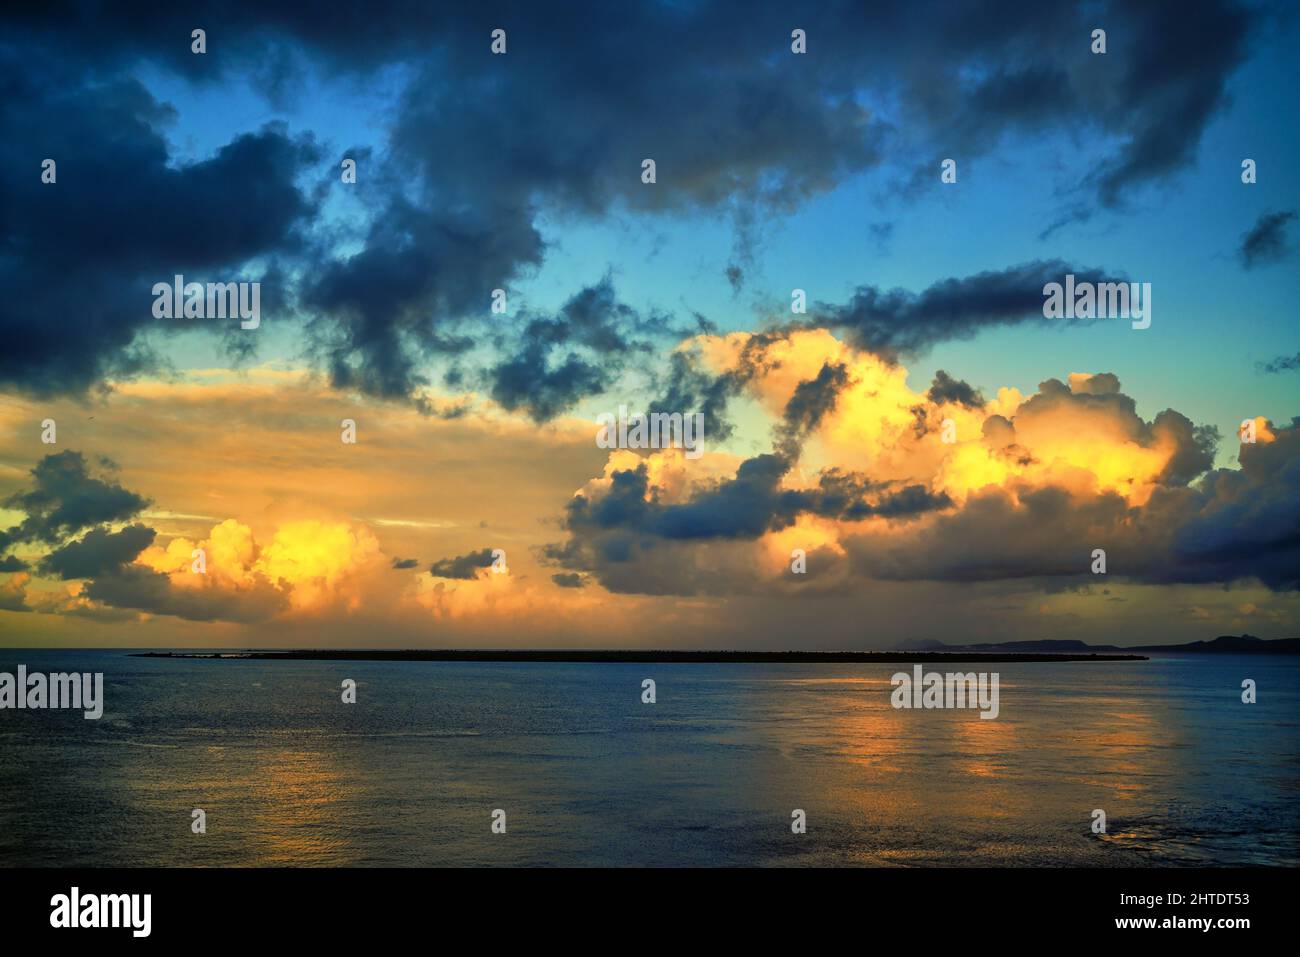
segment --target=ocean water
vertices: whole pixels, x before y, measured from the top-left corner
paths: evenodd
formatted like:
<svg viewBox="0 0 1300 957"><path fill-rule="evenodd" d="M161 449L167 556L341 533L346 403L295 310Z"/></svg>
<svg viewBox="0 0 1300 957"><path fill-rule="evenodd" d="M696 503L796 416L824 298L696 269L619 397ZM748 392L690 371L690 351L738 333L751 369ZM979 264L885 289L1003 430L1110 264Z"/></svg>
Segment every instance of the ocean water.
<svg viewBox="0 0 1300 957"><path fill-rule="evenodd" d="M976 710L893 710L889 677L907 665L757 665L303 662L132 658L122 651L0 651L0 671L103 671L106 703L102 720L85 720L79 712L0 710L0 866L880 865L1295 865L1300 862L1300 658L1170 656L1143 662L955 665L939 669L1000 673L1000 717L983 721ZM641 680L657 680L657 704L641 704ZM1258 704L1240 702L1243 678L1257 681ZM190 833L193 808L207 811L207 834ZM1108 834L1090 833L1094 808L1106 810ZM357 681L358 703L342 704L340 682ZM794 808L807 811L807 834L790 833ZM505 810L507 833L491 834L491 812Z"/></svg>

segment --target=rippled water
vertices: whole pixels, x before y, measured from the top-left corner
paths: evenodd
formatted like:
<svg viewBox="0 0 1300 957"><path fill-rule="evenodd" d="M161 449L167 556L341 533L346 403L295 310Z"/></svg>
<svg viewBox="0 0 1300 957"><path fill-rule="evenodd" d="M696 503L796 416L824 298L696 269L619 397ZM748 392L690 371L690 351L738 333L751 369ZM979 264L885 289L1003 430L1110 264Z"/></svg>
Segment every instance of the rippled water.
<svg viewBox="0 0 1300 957"><path fill-rule="evenodd" d="M1144 662L985 665L1001 674L1001 715L990 722L973 711L895 711L889 704L890 676L903 665L707 665L387 663L139 659L120 652L0 651L0 671L104 671L107 700L102 720L87 721L77 712L0 711L0 864L9 865L939 865L1300 864L1300 660L1281 657L1169 657ZM1094 807L1107 811L1110 833L1100 838L1089 831ZM192 808L207 810L208 834L190 834ZM1258 682L1258 704L1240 703L1241 679ZM340 681L358 682L358 704L341 704ZM807 811L808 833L790 833L791 809ZM640 703L644 677L657 679L658 703ZM507 834L489 833L493 808L507 811Z"/></svg>

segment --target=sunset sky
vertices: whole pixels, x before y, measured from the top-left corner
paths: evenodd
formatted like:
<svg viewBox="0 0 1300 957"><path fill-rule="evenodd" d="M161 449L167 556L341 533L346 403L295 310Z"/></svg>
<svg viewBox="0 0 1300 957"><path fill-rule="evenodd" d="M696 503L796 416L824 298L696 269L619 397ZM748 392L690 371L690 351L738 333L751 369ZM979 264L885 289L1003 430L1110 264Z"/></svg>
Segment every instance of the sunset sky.
<svg viewBox="0 0 1300 957"><path fill-rule="evenodd" d="M1247 632L1269 638L1300 635L1300 241L1299 24L1291 4L1000 4L847 4L653 3L486 5L471 13L383 2L305 12L270 1L100 20L96 5L44 5L0 18L0 333L0 644L72 646L888 648L903 642L1070 638L1125 646ZM1151 321L1043 319L1043 286L1066 277L1151 283ZM704 453L598 448L596 416L619 410L705 413ZM261 321L155 318L152 286L181 274L190 282L261 282ZM807 53L791 52L793 29L806 30ZM1090 51L1094 28L1107 31L1106 53ZM206 30L206 53L191 52L193 29ZM491 312L493 289L506 290L506 313ZM1106 575L1091 573L1096 548L1106 550Z"/></svg>

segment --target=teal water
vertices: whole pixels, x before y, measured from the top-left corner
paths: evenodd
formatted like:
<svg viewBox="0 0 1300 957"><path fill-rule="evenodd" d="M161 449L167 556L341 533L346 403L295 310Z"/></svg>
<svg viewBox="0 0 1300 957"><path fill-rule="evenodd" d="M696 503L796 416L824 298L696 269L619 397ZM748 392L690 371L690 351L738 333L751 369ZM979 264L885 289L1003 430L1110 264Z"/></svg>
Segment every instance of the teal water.
<svg viewBox="0 0 1300 957"><path fill-rule="evenodd" d="M997 670L1001 677L999 719L981 721L977 711L895 711L889 704L890 676L904 665L705 665L395 663L140 659L119 651L0 651L0 671L103 671L106 701L103 719L88 722L77 712L0 710L0 865L134 866L601 865L1296 865L1300 849L1300 659L1282 657L1173 656L1144 662L954 665L951 670ZM1258 704L1240 702L1242 678L1258 682ZM193 808L207 811L207 834L190 833ZM1094 808L1107 811L1108 834L1090 833ZM358 703L342 704L340 682L356 679ZM641 680L657 681L657 704L641 703ZM807 834L790 833L794 808L807 811ZM491 834L491 812L506 811L506 834Z"/></svg>

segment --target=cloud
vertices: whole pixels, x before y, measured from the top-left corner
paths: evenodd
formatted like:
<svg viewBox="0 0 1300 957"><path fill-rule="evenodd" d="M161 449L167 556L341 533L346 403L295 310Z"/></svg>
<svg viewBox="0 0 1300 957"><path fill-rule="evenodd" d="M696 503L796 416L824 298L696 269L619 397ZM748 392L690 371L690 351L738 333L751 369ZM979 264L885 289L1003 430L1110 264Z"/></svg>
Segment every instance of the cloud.
<svg viewBox="0 0 1300 957"><path fill-rule="evenodd" d="M157 531L137 522L112 531L108 525L126 520L149 504L146 498L90 473L83 453L71 450L48 455L31 470L32 488L9 495L4 505L27 512L25 521L6 532L7 542L46 545L46 551L34 564L42 575L77 582L72 601L41 595L41 610L96 615L108 607L195 620L257 622L282 613L309 614L355 610L361 595L352 586L388 562L369 529L340 520L300 519L279 522L268 540L258 543L251 528L231 518L215 525L201 542L174 535L164 545L155 543ZM24 589L31 580L22 561L12 557L3 564Z"/></svg>
<svg viewBox="0 0 1300 957"><path fill-rule="evenodd" d="M37 541L52 543L92 525L122 521L134 515L149 504L147 499L123 488L115 482L91 475L83 455L74 449L46 455L31 471L33 482L29 491L15 493L3 500L4 507L22 511L27 515L22 523L0 533L0 551L15 543Z"/></svg>
<svg viewBox="0 0 1300 957"><path fill-rule="evenodd" d="M151 286L181 273L189 281L235 281L252 258L293 251L299 224L316 209L312 200L295 185L296 176L318 156L310 138L292 138L279 126L240 134L207 159L191 164L176 163L160 130L172 117L170 108L154 99L137 80L121 77L94 81L33 63L8 48L0 51L0 80L9 92L0 111L0 166L35 173L7 177L0 189L0 220L7 238L0 256L0 280L7 292L0 306L0 334L8 343L0 358L0 385L42 396L85 393L109 378L129 377L157 368L161 362L140 337L146 330L163 335L196 325L219 334L222 321L182 324L153 317ZM57 162L57 182L42 184L37 163L46 156Z"/></svg>
<svg viewBox="0 0 1300 957"><path fill-rule="evenodd" d="M301 304L316 317L307 325L310 352L324 365L335 388L354 389L379 398L420 400L419 392L431 382L421 368L430 357L457 356L470 350L475 342L458 319L487 315L493 289L506 287L519 269L541 263L543 243L524 211L477 208L473 211L433 210L416 205L395 185L393 194L371 222L361 250L345 258L319 262L307 271L300 294Z"/></svg>
<svg viewBox="0 0 1300 957"><path fill-rule="evenodd" d="M31 576L23 571L13 575L6 581L0 584L0 611L25 612L32 610L28 605L26 599L26 588Z"/></svg>
<svg viewBox="0 0 1300 957"><path fill-rule="evenodd" d="M267 541L259 543L248 526L231 518L213 527L207 539L197 543L177 536L164 547L153 545L139 554L136 563L89 580L83 594L88 598L110 606L197 620L224 620L251 623L285 615L347 614L358 609L363 596L359 584L390 565L369 530L341 521L311 519L281 522ZM196 571L195 550L202 551L204 566Z"/></svg>
<svg viewBox="0 0 1300 957"><path fill-rule="evenodd" d="M204 57L189 53L190 19L177 11L127 17L85 7L73 19L52 7L9 19L0 73L10 94L0 112L0 165L27 170L36 151L60 160L58 186L11 176L0 199L9 244L0 265L8 296L0 328L14 346L0 361L0 381L43 394L76 393L159 366L141 332L161 328L147 310L149 284L177 272L229 278L245 269L264 269L276 303L303 311L308 353L336 387L427 409L437 365L466 361L489 317L489 295L544 266L549 246L540 224L557 217L597 220L631 214L728 217L736 229L735 284L755 242L754 227L879 167L909 173L942 154L976 160L1013 135L1073 146L1083 136L1103 145L1090 150L1080 204L1120 205L1132 191L1187 167L1264 12L1230 2L1150 5L1013 2L993 24L975 7L946 10L939 26L930 10L906 3L836 6L806 12L810 54L789 54L789 15L779 8L722 0L704 4L630 3L612 21L596 2L568 3L560 11L507 3L509 53L492 57L482 16L465 6L419 8L379 3L363 20L279 2L222 4L221 33L239 43L213 41ZM176 115L132 78L142 64L202 88L246 83L286 107L334 76L363 84L394 66L407 83L375 104L390 119L381 143L361 145L365 180L347 236L310 226L342 186L299 187L324 156L316 141L274 127L238 132L215 155L196 163L177 162L160 132ZM904 352L986 325L1022 321L1034 304L999 300L995 287L951 290L991 298L984 308L902 299L867 289L840 316L868 347ZM542 418L608 383L602 363L574 355L551 356L536 338L515 352L486 361L501 400ZM1113 42L1104 58L1087 53L1086 36L1097 21L1108 24ZM659 182L642 184L640 162L650 155L658 164ZM253 341L219 329L236 356ZM915 335L894 324L918 319Z"/></svg>
<svg viewBox="0 0 1300 957"><path fill-rule="evenodd" d="M485 548L475 552L435 562L430 566L430 575L439 578L470 580L476 579L478 571L493 566L493 549Z"/></svg>
<svg viewBox="0 0 1300 957"><path fill-rule="evenodd" d="M100 576L88 582L82 594L89 599L111 608L136 610L194 621L227 621L250 623L266 621L285 609L287 604L285 593L263 582L250 589L235 589L216 587L188 588L176 586L170 576L139 565L129 565L113 573Z"/></svg>
<svg viewBox="0 0 1300 957"><path fill-rule="evenodd" d="M1257 365L1260 371L1271 374L1293 371L1300 368L1300 352L1292 356L1280 356L1266 363L1258 363Z"/></svg>
<svg viewBox="0 0 1300 957"><path fill-rule="evenodd" d="M1096 90L1080 92L1086 111L1097 117L1104 129L1120 138L1120 146L1088 178L1103 206L1117 207L1136 187L1163 180L1191 164L1210 119L1226 104L1228 79L1245 58L1250 34L1264 13L1229 0L1219 0L1190 7L1178 3L1110 4L1097 22L1105 21L1110 28L1111 47L1105 55L1096 57L1096 68L1079 74L1101 82Z"/></svg>
<svg viewBox="0 0 1300 957"><path fill-rule="evenodd" d="M1300 479L1300 430L1294 425L1267 432L1272 437L1259 447L1243 446L1241 470L1213 470L1191 485L1160 485L1140 507L1111 491L1083 497L1056 486L1035 488L1019 483L975 492L960 511L937 516L933 522L906 539L864 535L844 540L858 575L884 580L983 581L1023 578L1091 580L1089 565L1093 548L1106 550L1109 579L1156 584L1187 583L1227 583L1255 579L1274 591L1300 588L1300 513L1294 492Z"/></svg>
<svg viewBox="0 0 1300 957"><path fill-rule="evenodd" d="M575 294L553 315L539 315L525 310L523 334L510 339L521 343L513 352L486 372L491 396L506 410L522 409L537 423L553 419L587 396L606 390L622 371L630 355L648 353L654 343L684 334L672 326L669 317L653 314L644 315L618 300L609 276Z"/></svg>
<svg viewBox="0 0 1300 957"><path fill-rule="evenodd" d="M842 363L833 364L826 362L814 378L799 382L785 407L782 422L778 427L779 445L782 455L789 460L796 457L803 437L815 430L823 419L834 410L840 393L849 381L847 366Z"/></svg>
<svg viewBox="0 0 1300 957"><path fill-rule="evenodd" d="M1049 378L1028 398L1005 388L988 401L946 373L924 396L906 389L906 371L839 344L821 331L794 332L772 349L745 387L778 415L772 439L779 450L740 461L731 474L686 473L675 449L643 457L614 452L601 475L576 492L562 519L567 538L546 547L545 556L571 573L588 573L608 590L648 594L757 593L773 588L797 596L801 578L787 574L792 547L816 556L823 572L809 592L852 588L852 582L998 582L1022 580L1090 582L1091 549L1107 549L1112 580L1152 584L1256 581L1275 591L1296 588L1295 560L1300 553L1300 515L1292 504L1300 469L1300 429L1258 421L1259 444L1242 446L1240 471L1213 469L1218 433L1169 408L1144 420L1114 373L1072 373L1066 382ZM715 362L740 352L742 335L700 340ZM842 451L860 447L876 468L869 472L845 469ZM932 426L940 415L956 417L957 441L946 445ZM800 444L788 443L791 423L802 423ZM809 455L831 461L814 471ZM872 422L869 440L855 430Z"/></svg>
<svg viewBox="0 0 1300 957"><path fill-rule="evenodd" d="M820 474L815 484L801 489L782 485L793 463L778 454L763 454L740 463L733 478L673 488L672 473L682 468L680 450L668 450L648 457L632 468L620 468L621 460L612 456L603 480L576 494L567 507L563 523L569 540L547 546L546 557L571 569L594 572L608 590L665 594L684 586L687 593L710 589L705 580L693 578L693 570L708 558L682 562L680 544L756 540L791 527L806 519L860 521L873 518L907 521L952 504L945 492L934 493L917 484L903 487L830 468ZM677 556L671 559L655 556L657 552ZM665 573L677 584L666 584Z"/></svg>
<svg viewBox="0 0 1300 957"><path fill-rule="evenodd" d="M717 441L724 441L733 434L734 424L728 420L728 406L731 400L741 395L752 378L763 368L768 349L787 338L787 332L745 334L735 355L729 358L729 365L721 371L713 371L711 358L701 351L700 346L708 344L716 335L709 329L704 336L688 342L670 353L668 373L659 383L660 397L651 401L649 413L700 412L704 417L705 433Z"/></svg>
<svg viewBox="0 0 1300 957"><path fill-rule="evenodd" d="M984 404L984 400L977 390L964 381L953 377L940 368L936 373L926 397L934 404L954 403L971 408L981 408Z"/></svg>
<svg viewBox="0 0 1300 957"><path fill-rule="evenodd" d="M407 570L416 568L419 564L419 560L414 558L408 559L398 558L394 558L390 567L396 570Z"/></svg>
<svg viewBox="0 0 1300 957"><path fill-rule="evenodd" d="M124 565L132 561L154 541L155 530L137 523L114 533L102 528L93 529L80 539L64 545L45 556L41 563L41 571L65 579L91 578L118 570Z"/></svg>
<svg viewBox="0 0 1300 957"><path fill-rule="evenodd" d="M886 291L874 286L859 286L850 300L842 305L819 303L809 312L812 324L846 332L858 348L890 358L918 355L939 342L971 338L983 329L1027 323L1063 322L1075 320L1045 320L1043 313L1045 284L1062 281L1067 274L1074 274L1077 282L1121 281L1121 276L1108 276L1098 270L1075 267L1060 260L1038 260L1000 270L982 272L968 277L940 280L918 294L900 289Z"/></svg>
<svg viewBox="0 0 1300 957"><path fill-rule="evenodd" d="M1262 265L1273 264L1283 261L1290 251L1286 235L1287 225L1298 216L1295 209L1262 214L1251 229L1242 234L1238 255L1243 267L1249 270Z"/></svg>
<svg viewBox="0 0 1300 957"><path fill-rule="evenodd" d="M1300 486L1300 418L1293 418L1291 425L1276 427L1266 420L1256 419L1259 444L1241 446L1239 470L1220 469L1210 473L1185 493L1170 496L1168 507L1181 521L1171 521L1173 560L1166 566L1154 565L1149 573L1159 581L1225 581L1253 575L1275 590L1300 589L1300 497L1295 493Z"/></svg>

